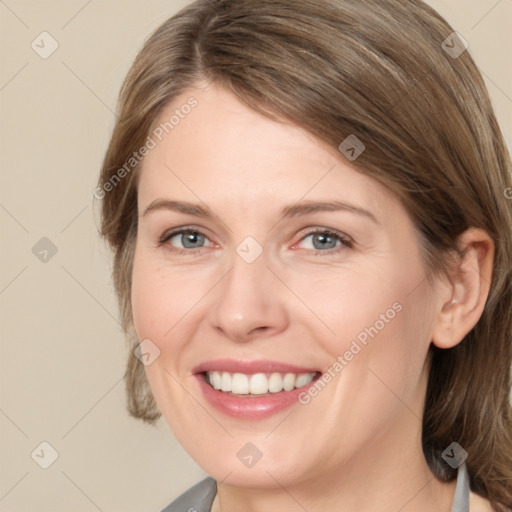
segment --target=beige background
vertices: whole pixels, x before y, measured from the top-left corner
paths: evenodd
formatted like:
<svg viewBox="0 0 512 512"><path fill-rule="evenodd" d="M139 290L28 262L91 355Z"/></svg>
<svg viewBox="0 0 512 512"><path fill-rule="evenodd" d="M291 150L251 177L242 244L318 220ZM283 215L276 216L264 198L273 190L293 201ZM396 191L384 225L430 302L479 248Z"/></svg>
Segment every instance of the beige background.
<svg viewBox="0 0 512 512"><path fill-rule="evenodd" d="M97 203L92 194L114 120L113 112L120 84L144 38L187 1L34 1L7 0L0 3L1 28L0 111L1 116L0 255L0 313L1 317L0 394L0 512L159 511L178 494L205 475L176 442L163 419L153 428L129 417L126 412L123 373L127 352L118 322L118 311L110 279L110 258L97 233ZM510 56L511 45L512 0L429 0L470 44L469 49L483 72L508 143L512 147L512 74ZM40 57L30 45L42 31L48 31L60 46L47 60ZM47 469L43 469L30 457L33 451L47 458L50 450L37 448L45 440L58 452L58 459ZM42 263L31 250L42 237L50 239L58 251Z"/></svg>

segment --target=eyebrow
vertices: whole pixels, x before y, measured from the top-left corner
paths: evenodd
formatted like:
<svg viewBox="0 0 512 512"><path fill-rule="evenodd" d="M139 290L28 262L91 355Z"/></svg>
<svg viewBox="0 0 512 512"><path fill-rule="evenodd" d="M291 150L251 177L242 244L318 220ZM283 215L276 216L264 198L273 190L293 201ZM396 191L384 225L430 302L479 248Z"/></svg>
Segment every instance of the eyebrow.
<svg viewBox="0 0 512 512"><path fill-rule="evenodd" d="M380 224L374 215L369 211L363 208L347 203L340 201L319 202L315 201L303 201L284 207L281 211L281 218L290 218L320 212L347 211L367 218L371 220L376 224ZM165 199L156 199L145 209L141 217L158 210L168 210L210 219L216 217L211 210L200 205L188 202Z"/></svg>

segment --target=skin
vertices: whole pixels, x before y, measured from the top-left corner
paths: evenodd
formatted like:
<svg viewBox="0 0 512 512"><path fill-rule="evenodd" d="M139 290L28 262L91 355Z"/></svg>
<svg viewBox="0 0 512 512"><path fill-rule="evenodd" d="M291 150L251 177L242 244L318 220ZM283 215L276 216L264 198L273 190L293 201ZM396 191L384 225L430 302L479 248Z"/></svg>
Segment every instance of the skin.
<svg viewBox="0 0 512 512"><path fill-rule="evenodd" d="M442 483L431 474L421 449L421 420L428 373L426 357L431 342L445 349L458 344L480 318L488 291L493 254L492 240L482 230L470 229L459 239L470 251L448 280L439 276L429 285L414 225L399 201L381 184L351 167L343 155L299 127L270 120L241 103L231 92L211 86L204 89L193 87L170 103L156 122L164 121L193 94L199 103L145 158L138 188L139 222L133 271L132 298L134 327L140 340L151 339L161 353L145 370L157 403L174 434L193 459L219 483L212 511L316 511L325 510L397 512L450 511L456 482ZM192 370L198 363L218 358L271 359L327 371L361 331L373 324L396 302L403 308L307 405L297 404L269 418L255 421L231 418L213 408L203 397ZM285 206L308 200L339 200L369 211L377 221L349 211L319 212L283 220L279 212ZM211 220L164 209L143 213L154 199L173 199L206 205L216 214ZM183 247L187 240L178 235L159 246L157 241L165 232L187 226L204 234L191 250ZM248 235L254 238L264 251L253 263L246 263L235 250ZM334 229L354 240L352 248L335 239L322 248L313 229ZM249 441L261 451L262 459L251 468L244 467L236 453ZM472 494L471 511L490 510L486 501Z"/></svg>

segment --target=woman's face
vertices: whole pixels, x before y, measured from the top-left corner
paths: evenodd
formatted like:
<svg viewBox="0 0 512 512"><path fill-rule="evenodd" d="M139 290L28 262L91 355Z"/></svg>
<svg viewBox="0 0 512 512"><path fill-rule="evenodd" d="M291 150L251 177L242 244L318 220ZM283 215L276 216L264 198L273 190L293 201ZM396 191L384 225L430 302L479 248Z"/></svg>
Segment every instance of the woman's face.
<svg viewBox="0 0 512 512"><path fill-rule="evenodd" d="M348 466L353 474L378 460L396 458L405 463L410 457L420 457L421 419L427 372L426 359L434 321L435 297L428 284L413 223L400 203L377 181L353 169L347 158L298 127L275 122L250 109L226 90L209 87L203 90L191 88L165 109L155 126L174 117L170 124L153 132L151 147L144 161L138 189L139 221L133 271L132 296L134 326L148 356L145 368L157 404L180 443L210 476L236 485L255 487L290 485L329 474L341 474ZM214 387L205 381L209 369Z"/></svg>

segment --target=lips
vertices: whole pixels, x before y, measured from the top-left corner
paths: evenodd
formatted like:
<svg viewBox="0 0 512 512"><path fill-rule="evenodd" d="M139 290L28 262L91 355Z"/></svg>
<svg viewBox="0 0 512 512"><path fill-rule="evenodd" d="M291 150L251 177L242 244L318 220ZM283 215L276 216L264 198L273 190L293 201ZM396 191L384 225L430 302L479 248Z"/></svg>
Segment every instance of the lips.
<svg viewBox="0 0 512 512"><path fill-rule="evenodd" d="M220 412L239 419L252 420L262 419L270 416L297 403L299 393L314 381L320 377L321 372L317 369L268 360L252 361L242 361L222 359L202 363L195 367L193 371L203 395L210 404ZM283 386L279 385L276 381L281 381Z"/></svg>
<svg viewBox="0 0 512 512"><path fill-rule="evenodd" d="M274 394L256 395L235 395L214 389L211 385L206 382L203 372L194 375L196 379L200 392L207 403L219 412L225 415L241 420L261 420L273 416L273 415L299 403L299 396L306 387L296 388L290 391L282 391Z"/></svg>
<svg viewBox="0 0 512 512"><path fill-rule="evenodd" d="M227 359L219 359L215 360L209 361L200 364L191 371L197 373L218 371L223 372L248 374L263 373L293 373L297 374L306 373L312 373L320 371L318 368L304 367L276 361L267 360L247 361Z"/></svg>

